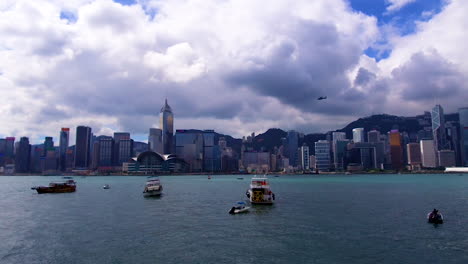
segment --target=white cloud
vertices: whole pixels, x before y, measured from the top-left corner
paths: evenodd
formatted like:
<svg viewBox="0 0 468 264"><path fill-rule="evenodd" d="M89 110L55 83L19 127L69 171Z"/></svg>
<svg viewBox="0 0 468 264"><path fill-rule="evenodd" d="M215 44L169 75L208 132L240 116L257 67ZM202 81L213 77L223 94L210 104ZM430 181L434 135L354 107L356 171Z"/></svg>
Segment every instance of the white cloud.
<svg viewBox="0 0 468 264"><path fill-rule="evenodd" d="M405 6L416 1L417 0L387 0L387 1L389 4L389 6L387 6L387 11L390 12L394 12L399 10Z"/></svg>
<svg viewBox="0 0 468 264"><path fill-rule="evenodd" d="M463 14L468 11L463 1L454 1L427 22L419 23L416 34L403 37L392 35L389 45L393 50L389 58L378 62L363 54L381 35L376 18L353 11L345 0L290 1L280 0L265 1L257 0L145 0L128 7L108 0L44 1L2 1L0 9L0 91L6 100L0 106L0 136L13 135L19 136L28 135L35 139L48 135L56 136L61 126L93 125L93 130L108 133L113 130L127 130L136 134L146 134L149 127L157 125L159 110L166 96L174 111L176 128L212 128L238 137L252 131L260 132L269 127L300 128L308 132L337 128L356 117L384 111L404 111L393 106L411 104L411 114L428 106L410 99L419 93L404 93L408 84L415 85L401 70L415 71L420 63L439 62L445 66L439 70L455 73L452 84L456 85L468 72L467 53L459 43L466 43L466 25ZM77 21L60 20L60 12L72 12ZM315 97L328 94L327 102L318 102Z"/></svg>

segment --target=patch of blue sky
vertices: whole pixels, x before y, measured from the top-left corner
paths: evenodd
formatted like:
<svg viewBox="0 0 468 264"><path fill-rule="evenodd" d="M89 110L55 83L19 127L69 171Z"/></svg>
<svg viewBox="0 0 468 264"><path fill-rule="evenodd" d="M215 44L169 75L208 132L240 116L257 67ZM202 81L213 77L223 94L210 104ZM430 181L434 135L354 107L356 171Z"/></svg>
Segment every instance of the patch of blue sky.
<svg viewBox="0 0 468 264"><path fill-rule="evenodd" d="M77 18L75 14L71 12L67 11L61 11L60 14L60 19L63 19L68 21L68 23L72 23L76 22Z"/></svg>
<svg viewBox="0 0 468 264"><path fill-rule="evenodd" d="M119 3L123 5L133 5L137 3L135 0L112 0L115 2Z"/></svg>
<svg viewBox="0 0 468 264"><path fill-rule="evenodd" d="M430 20L435 15L442 11L446 3L446 0L417 0L404 6L401 9L390 12L386 11L390 3L386 0L348 0L351 6L354 10L377 18L378 22L378 26L382 28L390 26L395 30L398 35L403 36L415 33L417 29L417 22ZM373 47L369 47L364 53L368 56L374 58L379 61L386 58L390 55L391 51L386 45L385 34L384 39L380 39Z"/></svg>

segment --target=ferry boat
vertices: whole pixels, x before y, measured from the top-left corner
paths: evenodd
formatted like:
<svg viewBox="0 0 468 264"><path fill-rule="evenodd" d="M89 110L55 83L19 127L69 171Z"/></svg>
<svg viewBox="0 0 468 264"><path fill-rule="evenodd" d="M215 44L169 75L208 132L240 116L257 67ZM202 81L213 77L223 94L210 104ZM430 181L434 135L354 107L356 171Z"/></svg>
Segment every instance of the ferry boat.
<svg viewBox="0 0 468 264"><path fill-rule="evenodd" d="M39 194L46 193L62 193L75 192L76 190L76 183L74 180L70 179L64 182L53 182L48 185L50 186L40 186L31 188L31 189L36 190Z"/></svg>
<svg viewBox="0 0 468 264"><path fill-rule="evenodd" d="M251 179L251 183L249 188L246 193L247 196L250 200L251 204L273 204L275 197L274 193L271 191L270 186L268 182L268 180L265 175L264 177L255 177Z"/></svg>
<svg viewBox="0 0 468 264"><path fill-rule="evenodd" d="M162 193L163 188L158 177L149 177L145 185L145 189L144 189L143 193L145 197L160 196Z"/></svg>

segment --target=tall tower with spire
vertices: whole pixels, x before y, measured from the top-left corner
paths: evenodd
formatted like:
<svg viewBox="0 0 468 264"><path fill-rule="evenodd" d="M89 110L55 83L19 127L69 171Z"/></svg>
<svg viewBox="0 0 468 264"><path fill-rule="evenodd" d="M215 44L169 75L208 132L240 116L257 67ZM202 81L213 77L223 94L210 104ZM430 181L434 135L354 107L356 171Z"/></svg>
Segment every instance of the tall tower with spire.
<svg viewBox="0 0 468 264"><path fill-rule="evenodd" d="M174 118L173 113L171 108L168 104L167 99L165 101L165 105L161 108L160 115L160 127L162 131L163 154L172 154L173 152L173 146L174 124Z"/></svg>

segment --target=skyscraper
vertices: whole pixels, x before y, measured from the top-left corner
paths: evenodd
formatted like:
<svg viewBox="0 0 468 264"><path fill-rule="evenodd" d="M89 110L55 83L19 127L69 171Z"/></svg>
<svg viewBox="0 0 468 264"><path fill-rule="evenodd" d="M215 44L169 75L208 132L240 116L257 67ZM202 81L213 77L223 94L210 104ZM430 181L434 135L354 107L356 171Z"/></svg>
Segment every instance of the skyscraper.
<svg viewBox="0 0 468 264"><path fill-rule="evenodd" d="M43 154L44 158L46 156L48 151L53 151L55 150L54 145L53 138L51 137L45 137L44 146L44 150Z"/></svg>
<svg viewBox="0 0 468 264"><path fill-rule="evenodd" d="M99 138L99 154L98 167L109 167L113 165L113 157L114 141L112 137L102 136L100 137Z"/></svg>
<svg viewBox="0 0 468 264"><path fill-rule="evenodd" d="M15 163L15 168L16 172L20 173L24 173L29 172L30 162L31 145L29 143L29 139L26 137L21 137L19 143L18 148L16 152Z"/></svg>
<svg viewBox="0 0 468 264"><path fill-rule="evenodd" d="M119 166L121 166L122 165L120 157L121 153L119 152L121 151L120 146L120 142L123 140L130 140L130 133L126 132L114 132L114 136L113 137L114 141L113 154L113 158L114 165ZM125 161L128 161L128 159L125 159ZM128 153L124 154L127 155L128 155ZM123 152L122 155L124 155Z"/></svg>
<svg viewBox="0 0 468 264"><path fill-rule="evenodd" d="M368 142L371 143L376 143L380 142L380 132L376 130L372 130L367 133L368 137Z"/></svg>
<svg viewBox="0 0 468 264"><path fill-rule="evenodd" d="M353 142L356 143L365 142L364 137L364 128L355 128L352 130L353 136Z"/></svg>
<svg viewBox="0 0 468 264"><path fill-rule="evenodd" d="M184 159L188 163L190 167L190 172L201 172L204 166L203 162L204 158L204 138L202 132L198 131L185 130L181 129L176 131L175 137L176 145L176 153L177 157ZM211 164L208 164L207 170L211 171ZM212 151L212 145L211 148L208 148L207 151Z"/></svg>
<svg viewBox="0 0 468 264"><path fill-rule="evenodd" d="M309 148L304 142L304 144L301 148L301 165L303 170L306 171L310 169L310 159L309 152Z"/></svg>
<svg viewBox="0 0 468 264"><path fill-rule="evenodd" d="M460 108L459 110L460 130L461 142L462 162L462 166L468 166L468 107L464 107L466 108Z"/></svg>
<svg viewBox="0 0 468 264"><path fill-rule="evenodd" d="M289 130L287 134L287 144L288 144L287 148L287 152L288 156L290 165L294 167L298 165L297 163L298 157L297 152L298 154L298 146L299 136L297 132L293 130Z"/></svg>
<svg viewBox="0 0 468 264"><path fill-rule="evenodd" d="M445 121L443 108L439 105L435 105L437 106L434 106L431 112L432 126L432 130L433 134L434 144L436 152L440 150L445 150L450 149L449 145L447 143L446 133L445 126Z"/></svg>
<svg viewBox="0 0 468 264"><path fill-rule="evenodd" d="M408 164L410 165L413 170L419 168L421 168L420 167L422 163L422 158L420 144L416 143L408 143L407 146L408 160Z"/></svg>
<svg viewBox="0 0 468 264"><path fill-rule="evenodd" d="M437 166L436 161L436 157L434 145L434 141L431 139L426 139L420 141L421 154L423 167L428 168L434 168Z"/></svg>
<svg viewBox="0 0 468 264"><path fill-rule="evenodd" d="M90 127L82 126L78 126L76 130L76 134L75 157L75 168L83 168L81 169L87 168L90 164L90 155L91 133L91 129Z"/></svg>
<svg viewBox="0 0 468 264"><path fill-rule="evenodd" d="M160 127L162 131L163 153L164 154L169 154L173 153L173 145L174 123L174 118L173 113L171 108L168 104L166 98L165 103L165 105L161 108L160 115Z"/></svg>
<svg viewBox="0 0 468 264"><path fill-rule="evenodd" d="M403 167L403 157L402 142L402 138L400 132L397 130L391 130L388 134L389 136L390 152L392 168L395 170L401 170Z"/></svg>
<svg viewBox="0 0 468 264"><path fill-rule="evenodd" d="M315 142L315 157L316 169L320 172L326 172L330 170L330 145L329 141L325 140L320 140L317 142Z"/></svg>
<svg viewBox="0 0 468 264"><path fill-rule="evenodd" d="M149 134L148 141L150 150L158 153L163 154L164 150L163 152L162 134L162 130L160 129L154 128L150 128L149 130Z"/></svg>
<svg viewBox="0 0 468 264"><path fill-rule="evenodd" d="M59 167L60 171L65 171L66 169L66 154L69 144L69 128L62 128L60 132L59 145Z"/></svg>

